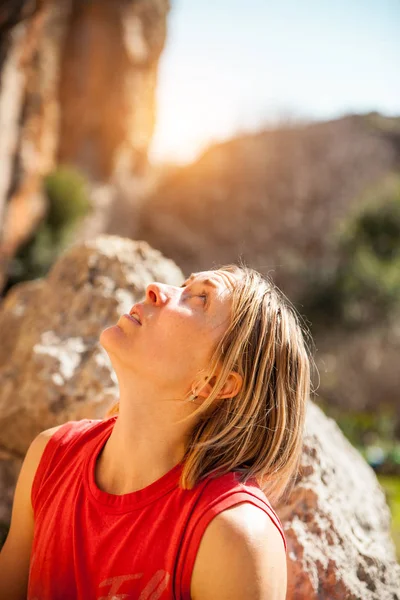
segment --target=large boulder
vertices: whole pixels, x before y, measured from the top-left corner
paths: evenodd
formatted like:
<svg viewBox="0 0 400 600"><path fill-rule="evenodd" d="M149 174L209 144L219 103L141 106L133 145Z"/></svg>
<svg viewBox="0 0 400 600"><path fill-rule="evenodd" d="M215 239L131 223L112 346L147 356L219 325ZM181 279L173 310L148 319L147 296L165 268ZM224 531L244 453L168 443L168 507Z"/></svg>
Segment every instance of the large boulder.
<svg viewBox="0 0 400 600"><path fill-rule="evenodd" d="M294 489L288 500L276 509L284 525L288 546L288 600L400 600L400 567L396 562L394 545L390 535L390 512L386 502L384 493L373 471L354 447L350 444L334 421L326 416L313 402L308 403L301 469Z"/></svg>
<svg viewBox="0 0 400 600"><path fill-rule="evenodd" d="M32 439L42 430L69 420L84 418L102 418L107 410L118 397L117 385L108 356L98 342L101 331L112 324L136 302L144 297L146 287L150 282L157 281L180 285L184 276L178 267L144 242L136 242L112 236L102 236L91 242L73 247L59 259L46 279L14 286L0 307L0 450L0 481L1 485L0 506L0 520L10 518L12 495L21 461Z"/></svg>
<svg viewBox="0 0 400 600"><path fill-rule="evenodd" d="M117 397L117 387L107 355L98 343L99 334L144 295L145 285L154 280L180 285L184 277L178 267L144 242L135 242L111 236L102 236L94 241L73 247L60 258L46 279L18 286L9 293L0 309L0 328L2 335L0 354L0 480L1 485L0 520L7 521L10 515L12 494L21 460L31 440L41 430L71 419L103 417L107 409ZM400 568L396 563L393 543L389 533L390 515L383 492L372 470L345 438L335 423L310 401L308 407L301 469L292 494L277 509L284 526L288 542L288 600L399 600Z"/></svg>
<svg viewBox="0 0 400 600"><path fill-rule="evenodd" d="M108 358L98 341L101 331L112 324L137 301L143 299L146 286L155 280L180 285L184 276L178 267L144 242L135 242L111 236L102 236L91 242L73 247L60 258L46 279L16 286L5 299L0 310L0 329L2 333L0 356L0 447L21 455L25 453L32 438L41 430L71 419L103 417L106 410L117 397L117 388Z"/></svg>

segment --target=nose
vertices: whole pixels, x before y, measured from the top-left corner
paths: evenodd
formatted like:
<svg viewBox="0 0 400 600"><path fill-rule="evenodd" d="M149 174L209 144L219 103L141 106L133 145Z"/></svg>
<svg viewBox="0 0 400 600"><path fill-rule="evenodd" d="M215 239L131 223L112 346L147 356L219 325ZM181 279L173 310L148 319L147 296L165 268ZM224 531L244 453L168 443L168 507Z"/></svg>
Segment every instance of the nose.
<svg viewBox="0 0 400 600"><path fill-rule="evenodd" d="M165 292L163 284L156 283L152 283L147 286L146 291L146 299L149 303L157 305L163 304L166 300L167 296Z"/></svg>

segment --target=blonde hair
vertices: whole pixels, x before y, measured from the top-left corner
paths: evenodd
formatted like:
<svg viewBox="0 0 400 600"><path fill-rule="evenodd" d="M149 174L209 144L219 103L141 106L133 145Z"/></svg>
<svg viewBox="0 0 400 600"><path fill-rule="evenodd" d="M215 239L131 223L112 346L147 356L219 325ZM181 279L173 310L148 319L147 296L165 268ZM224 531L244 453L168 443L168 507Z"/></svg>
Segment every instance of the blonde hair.
<svg viewBox="0 0 400 600"><path fill-rule="evenodd" d="M215 270L233 274L238 279L232 290L231 322L226 332L213 350L210 366L210 379L220 364L221 368L210 394L188 418L198 418L187 443L180 483L183 489L190 489L202 478L210 475L215 476L235 471L242 482L255 477L271 502L277 502L292 490L300 463L306 406L310 391L310 370L311 356L305 338L310 333L302 325L295 309L268 276L264 276L245 265L228 264ZM217 399L231 371L239 373L244 380L240 391L231 398ZM107 416L118 413L118 403L112 407Z"/></svg>

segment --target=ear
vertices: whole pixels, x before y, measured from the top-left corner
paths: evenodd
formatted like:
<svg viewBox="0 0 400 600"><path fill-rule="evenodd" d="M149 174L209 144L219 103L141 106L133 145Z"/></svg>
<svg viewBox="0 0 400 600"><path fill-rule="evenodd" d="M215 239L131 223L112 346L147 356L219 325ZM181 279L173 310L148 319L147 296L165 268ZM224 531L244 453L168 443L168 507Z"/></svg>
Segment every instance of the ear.
<svg viewBox="0 0 400 600"><path fill-rule="evenodd" d="M243 383L243 379L241 375L235 371L231 371L224 386L216 398L227 398L232 397L238 394L241 388ZM218 375L214 375L197 393L198 396L204 398L208 397L211 393L215 384Z"/></svg>

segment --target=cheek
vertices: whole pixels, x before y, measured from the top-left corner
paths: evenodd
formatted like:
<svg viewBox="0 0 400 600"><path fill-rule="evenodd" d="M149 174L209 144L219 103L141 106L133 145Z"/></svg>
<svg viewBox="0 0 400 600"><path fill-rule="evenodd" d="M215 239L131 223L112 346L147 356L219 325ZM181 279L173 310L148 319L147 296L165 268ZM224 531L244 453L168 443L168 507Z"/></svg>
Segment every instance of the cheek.
<svg viewBox="0 0 400 600"><path fill-rule="evenodd" d="M183 318L159 326L154 329L149 337L148 344L155 349L155 354L159 355L165 359L166 363L170 363L177 360L184 363L201 360L206 356L208 356L212 343L210 339L210 331L201 323L190 322Z"/></svg>

